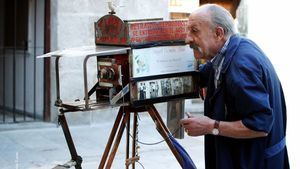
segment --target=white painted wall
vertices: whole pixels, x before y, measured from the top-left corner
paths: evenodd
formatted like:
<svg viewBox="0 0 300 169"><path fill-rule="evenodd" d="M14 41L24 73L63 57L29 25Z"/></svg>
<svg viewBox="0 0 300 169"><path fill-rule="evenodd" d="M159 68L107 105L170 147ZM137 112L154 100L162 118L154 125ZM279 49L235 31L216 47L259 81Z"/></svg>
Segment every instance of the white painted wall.
<svg viewBox="0 0 300 169"><path fill-rule="evenodd" d="M68 48L81 46L94 45L94 24L100 17L105 15L109 12L107 4L107 0L78 0L74 1L70 0L51 0L51 51ZM119 5L123 6L116 10L118 16L122 19L126 20L152 18L168 18L168 0L120 0ZM61 99L72 101L77 98L82 99L83 97L83 72L82 68L83 58L76 58L72 59L61 59L60 70L61 68ZM94 59L89 61L89 84L91 88L97 81L96 70L96 61ZM54 59L52 60L51 85L52 96L51 100L53 105L55 100L56 100ZM57 109L53 106L51 115L53 120L56 118Z"/></svg>
<svg viewBox="0 0 300 169"><path fill-rule="evenodd" d="M249 37L255 41L256 41L269 57L274 65L284 88L287 106L287 143L291 168L300 168L300 162L299 158L300 150L299 142L300 144L299 130L300 108L299 99L300 93L299 89L300 85L300 59L299 48L300 44L299 42L300 36L299 32L300 20L299 21L300 12L299 8L300 2L296 0L288 0L284 1L274 0L266 0L262 1L258 0L248 0L249 10Z"/></svg>

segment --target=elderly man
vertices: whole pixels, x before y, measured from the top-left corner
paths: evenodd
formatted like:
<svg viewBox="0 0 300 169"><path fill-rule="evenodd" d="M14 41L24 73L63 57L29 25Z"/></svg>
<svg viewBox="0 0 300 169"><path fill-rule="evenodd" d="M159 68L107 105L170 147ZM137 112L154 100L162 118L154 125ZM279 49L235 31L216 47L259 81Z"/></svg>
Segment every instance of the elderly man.
<svg viewBox="0 0 300 169"><path fill-rule="evenodd" d="M186 40L194 50L196 59L199 56L209 61L200 67L200 87L207 87L207 94L205 100L205 105L204 116L182 119L181 122L189 136L200 136L205 135L205 165L207 169L285 169L289 168L288 156L285 144L286 122L286 107L281 84L271 63L261 49L253 42L236 34L233 18L228 11L218 5L210 4L202 6L190 15L188 25L188 34Z"/></svg>

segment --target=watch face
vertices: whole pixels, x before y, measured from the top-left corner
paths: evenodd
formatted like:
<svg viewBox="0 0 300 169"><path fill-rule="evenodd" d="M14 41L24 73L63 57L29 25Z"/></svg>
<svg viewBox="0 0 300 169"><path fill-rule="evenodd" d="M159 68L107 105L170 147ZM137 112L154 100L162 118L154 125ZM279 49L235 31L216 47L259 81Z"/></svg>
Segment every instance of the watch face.
<svg viewBox="0 0 300 169"><path fill-rule="evenodd" d="M212 134L214 135L218 135L219 134L219 130L215 128L212 130Z"/></svg>

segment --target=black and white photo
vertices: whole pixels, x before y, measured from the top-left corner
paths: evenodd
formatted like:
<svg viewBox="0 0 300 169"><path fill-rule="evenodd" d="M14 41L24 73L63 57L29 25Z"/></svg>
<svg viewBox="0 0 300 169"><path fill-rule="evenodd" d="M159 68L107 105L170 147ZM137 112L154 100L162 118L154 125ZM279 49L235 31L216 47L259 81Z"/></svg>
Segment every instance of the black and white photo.
<svg viewBox="0 0 300 169"><path fill-rule="evenodd" d="M142 82L138 84L138 96L139 100L147 99L146 98L146 88L147 90L145 82Z"/></svg>
<svg viewBox="0 0 300 169"><path fill-rule="evenodd" d="M161 82L161 86L162 96L168 96L172 94L171 80L169 79L163 79L159 82Z"/></svg>
<svg viewBox="0 0 300 169"><path fill-rule="evenodd" d="M151 81L150 80L149 85L150 98L154 98L159 97L159 88L158 81Z"/></svg>
<svg viewBox="0 0 300 169"><path fill-rule="evenodd" d="M173 78L172 81L172 87L173 91L172 94L175 95L183 94L183 87L181 78Z"/></svg>

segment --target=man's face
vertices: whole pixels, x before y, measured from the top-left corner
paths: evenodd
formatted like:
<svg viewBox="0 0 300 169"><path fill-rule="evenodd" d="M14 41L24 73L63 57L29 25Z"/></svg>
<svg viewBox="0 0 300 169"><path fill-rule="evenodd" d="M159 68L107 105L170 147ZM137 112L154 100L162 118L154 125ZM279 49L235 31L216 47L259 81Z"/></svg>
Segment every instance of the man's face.
<svg viewBox="0 0 300 169"><path fill-rule="evenodd" d="M188 31L186 39L186 43L190 44L191 46L198 47L195 49L194 47L194 51L196 59L207 59L209 60L213 58L218 51L218 43L219 43L215 32L210 25L208 20L201 17L194 15L190 15L188 23L188 28L187 26Z"/></svg>

